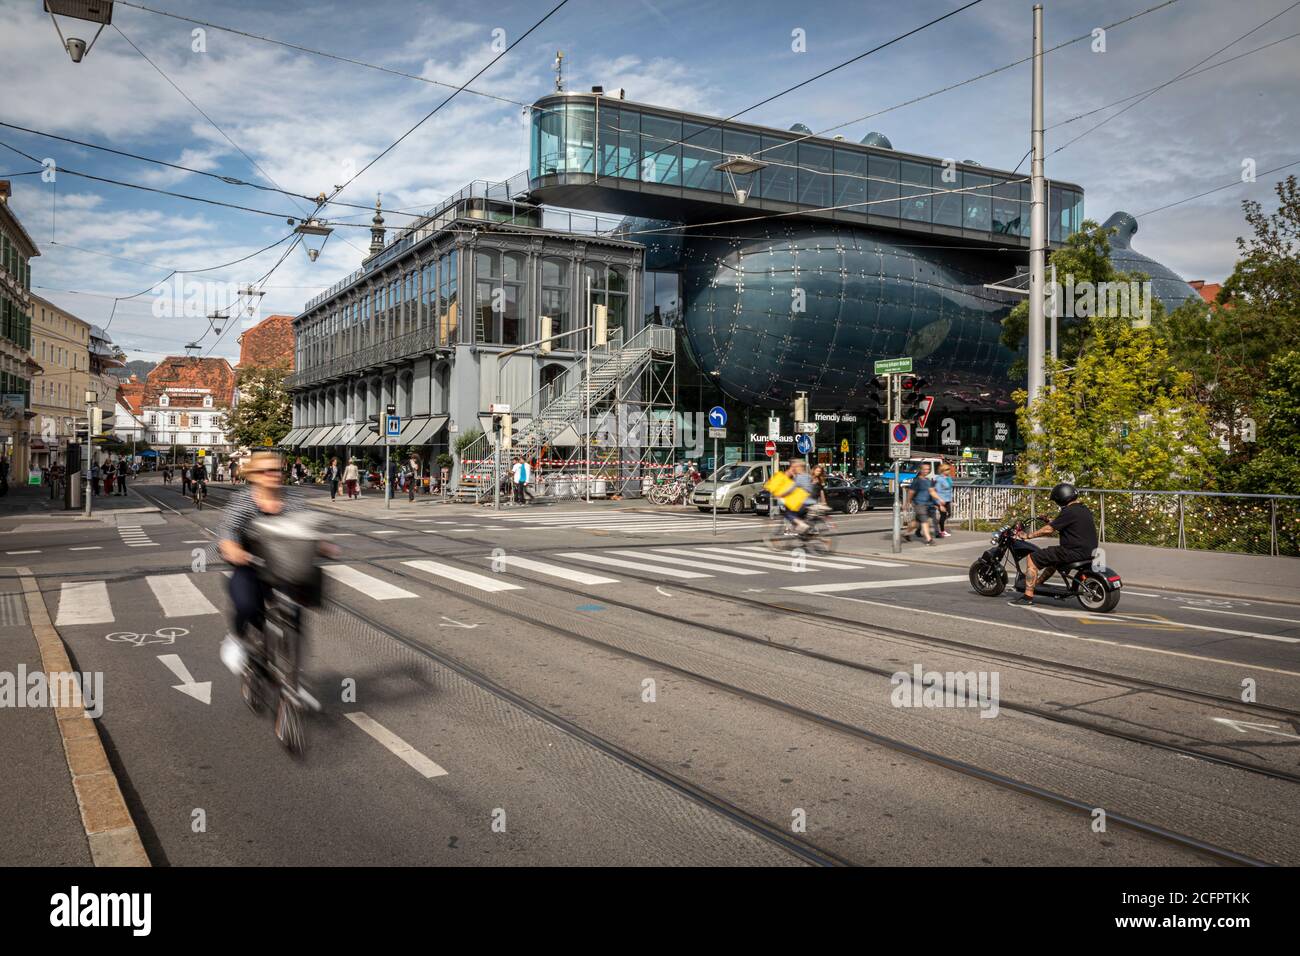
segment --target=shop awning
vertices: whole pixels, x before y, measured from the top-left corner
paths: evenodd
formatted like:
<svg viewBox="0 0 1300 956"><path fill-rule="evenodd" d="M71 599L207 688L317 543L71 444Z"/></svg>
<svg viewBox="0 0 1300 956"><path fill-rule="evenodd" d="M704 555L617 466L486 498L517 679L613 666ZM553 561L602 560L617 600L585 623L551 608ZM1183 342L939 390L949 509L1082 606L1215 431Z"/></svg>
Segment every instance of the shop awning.
<svg viewBox="0 0 1300 956"><path fill-rule="evenodd" d="M322 440L327 433L335 429L338 426L322 426L309 430L308 434L301 440L301 444L305 447L317 447L322 444Z"/></svg>
<svg viewBox="0 0 1300 956"><path fill-rule="evenodd" d="M425 418L411 419L412 429L404 428L399 440L402 445L419 446L431 443L435 436L446 424L448 416L442 415Z"/></svg>
<svg viewBox="0 0 1300 956"><path fill-rule="evenodd" d="M294 428L282 438L278 444L281 446L295 446L301 443L301 439L304 433L310 430L306 428Z"/></svg>

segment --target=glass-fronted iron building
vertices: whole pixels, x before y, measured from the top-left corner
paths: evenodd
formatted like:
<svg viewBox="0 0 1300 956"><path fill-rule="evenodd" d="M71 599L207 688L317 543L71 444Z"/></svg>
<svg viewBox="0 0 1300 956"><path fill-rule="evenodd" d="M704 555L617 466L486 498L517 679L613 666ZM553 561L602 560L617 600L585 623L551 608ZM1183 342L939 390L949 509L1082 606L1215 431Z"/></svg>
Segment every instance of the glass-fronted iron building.
<svg viewBox="0 0 1300 956"><path fill-rule="evenodd" d="M328 421L373 413L390 393L416 416L434 419L413 437L438 436L440 416L464 423L486 407L492 391L476 356L536 337L541 315L554 315L559 329L570 325L588 273L626 343L651 326L677 330L673 398L677 446L689 449L702 412L719 403L732 413L723 460L759 457L769 436L789 455L795 394L808 392L817 430L815 457L831 462L883 459L883 430L866 411L875 360L909 355L936 399L928 432L913 447L930 454L962 447L1014 447L1011 365L1016 356L999 344L1000 322L1018 299L990 285L1007 281L1027 261L1031 186L1026 173L906 153L875 132L858 142L812 135L804 126L785 131L637 103L596 91L543 96L532 108L528 172L497 188L497 200L465 222L451 201L368 261L360 272L312 302L298 321L301 361L295 410L296 439L336 444L341 434L318 431ZM1058 245L1082 227L1084 190L1074 183L1048 183L1049 243ZM1145 265L1160 281L1155 293L1170 308L1192 293L1176 275L1127 247L1136 223L1126 216L1115 261ZM555 209L614 214L606 229L546 231ZM565 360L535 356L528 377L534 386L563 373L546 366L574 364L573 352ZM753 158L753 171L717 169L730 157ZM504 313L490 310L493 295L505 301ZM773 417L783 424L777 435L767 434Z"/></svg>

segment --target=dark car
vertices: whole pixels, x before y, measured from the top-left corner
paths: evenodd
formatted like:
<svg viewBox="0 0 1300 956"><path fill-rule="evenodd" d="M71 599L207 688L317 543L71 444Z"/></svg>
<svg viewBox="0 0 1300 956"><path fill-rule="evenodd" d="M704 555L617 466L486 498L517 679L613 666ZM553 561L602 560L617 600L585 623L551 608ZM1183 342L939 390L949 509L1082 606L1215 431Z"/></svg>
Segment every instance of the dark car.
<svg viewBox="0 0 1300 956"><path fill-rule="evenodd" d="M863 489L839 476L828 476L823 489L827 504L831 509L852 515L869 506ZM771 509L771 494L764 489L754 498L754 508L757 513L768 514Z"/></svg>
<svg viewBox="0 0 1300 956"><path fill-rule="evenodd" d="M853 484L863 493L863 506L865 510L873 510L878 507L889 508L893 505L894 495L887 480L881 477L876 476L857 479Z"/></svg>

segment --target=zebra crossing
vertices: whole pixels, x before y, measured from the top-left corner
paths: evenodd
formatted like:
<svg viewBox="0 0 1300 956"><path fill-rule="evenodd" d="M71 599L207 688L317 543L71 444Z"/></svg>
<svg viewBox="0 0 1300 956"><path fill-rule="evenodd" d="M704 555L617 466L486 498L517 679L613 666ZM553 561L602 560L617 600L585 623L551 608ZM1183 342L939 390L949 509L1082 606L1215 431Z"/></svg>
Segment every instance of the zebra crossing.
<svg viewBox="0 0 1300 956"><path fill-rule="evenodd" d="M880 575L866 576L873 569L905 569L904 563L843 555L813 556L776 552L759 545L724 545L562 550L545 554L516 555L485 551L478 559L456 559L455 563L430 559L403 560L390 570L373 566L363 568L341 563L327 564L322 569L329 582L355 597L378 602L429 600L429 595L416 592L413 582L451 582L485 594L525 591L554 579L584 588L605 588L631 582L745 579L815 572L851 572L859 579L803 586L784 584L786 589L816 594L951 582L952 576L898 579ZM142 594L137 579L64 581L59 585L54 621L57 627L114 623L120 611L136 619L142 614L169 620L221 614L227 603L225 583L229 570L219 575L196 573L166 573L143 575L144 589L152 604Z"/></svg>
<svg viewBox="0 0 1300 956"><path fill-rule="evenodd" d="M500 526L536 529L599 531L640 535L688 532L711 532L713 525L712 515L655 514L602 509L598 512L566 511L554 512L489 514L483 517L496 521ZM768 522L755 516L735 517L720 513L718 528L725 531L763 528Z"/></svg>
<svg viewBox="0 0 1300 956"><path fill-rule="evenodd" d="M158 543L153 541L140 525L123 524L119 523L117 529L123 543L128 547L159 547Z"/></svg>

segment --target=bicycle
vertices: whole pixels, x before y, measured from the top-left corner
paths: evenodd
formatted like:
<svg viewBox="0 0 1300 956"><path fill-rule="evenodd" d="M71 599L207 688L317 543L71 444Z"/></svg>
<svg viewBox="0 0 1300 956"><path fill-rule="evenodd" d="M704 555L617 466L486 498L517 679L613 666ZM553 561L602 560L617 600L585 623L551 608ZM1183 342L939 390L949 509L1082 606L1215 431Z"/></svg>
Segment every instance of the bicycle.
<svg viewBox="0 0 1300 956"><path fill-rule="evenodd" d="M199 482L194 484L193 499L195 503L196 510L201 511L203 507L203 503L207 496L206 483Z"/></svg>
<svg viewBox="0 0 1300 956"><path fill-rule="evenodd" d="M780 507L773 508L773 520L764 538L766 544L773 550L801 550L829 555L835 551L834 527L826 516L831 511L827 506L815 504L808 507L804 531L796 531L792 523L786 520Z"/></svg>

